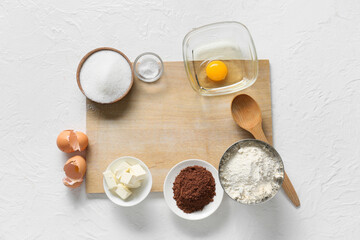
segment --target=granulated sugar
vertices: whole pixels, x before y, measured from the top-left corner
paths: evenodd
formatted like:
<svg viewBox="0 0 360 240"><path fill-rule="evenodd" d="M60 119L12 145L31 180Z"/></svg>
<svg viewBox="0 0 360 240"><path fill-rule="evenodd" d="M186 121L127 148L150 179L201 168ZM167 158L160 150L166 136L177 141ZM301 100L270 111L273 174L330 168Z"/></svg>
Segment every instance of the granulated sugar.
<svg viewBox="0 0 360 240"><path fill-rule="evenodd" d="M240 202L249 204L262 202L271 197L278 191L284 178L283 165L281 160L266 148L252 144L248 144L241 147L235 154L222 164L220 168L220 175L221 181L225 190L230 197Z"/></svg>
<svg viewBox="0 0 360 240"><path fill-rule="evenodd" d="M108 50L101 50L89 56L82 66L80 73L80 82L84 92L87 97L96 102L103 103L110 103L116 100L125 94L131 86L132 76L131 67L125 58L120 54L114 51Z"/></svg>

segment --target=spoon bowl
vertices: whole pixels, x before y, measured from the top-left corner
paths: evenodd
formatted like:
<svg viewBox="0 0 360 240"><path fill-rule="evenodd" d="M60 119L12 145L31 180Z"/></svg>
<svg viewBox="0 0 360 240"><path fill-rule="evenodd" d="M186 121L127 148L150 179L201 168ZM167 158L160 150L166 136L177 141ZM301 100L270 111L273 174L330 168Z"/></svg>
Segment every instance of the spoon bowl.
<svg viewBox="0 0 360 240"><path fill-rule="evenodd" d="M233 118L238 125L242 128L247 130L248 129L252 129L257 125L262 122L261 113L261 112L260 108L256 101L248 95L244 94L243 94L236 96L233 100L231 106L231 110Z"/></svg>

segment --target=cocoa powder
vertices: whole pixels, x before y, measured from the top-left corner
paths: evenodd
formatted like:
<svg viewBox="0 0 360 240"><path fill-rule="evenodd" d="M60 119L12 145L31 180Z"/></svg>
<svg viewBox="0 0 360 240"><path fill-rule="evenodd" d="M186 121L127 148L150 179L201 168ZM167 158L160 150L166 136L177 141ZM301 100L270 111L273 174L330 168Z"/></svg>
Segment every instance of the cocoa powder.
<svg viewBox="0 0 360 240"><path fill-rule="evenodd" d="M203 167L195 165L183 169L176 178L173 186L174 198L176 201L178 207L186 213L190 213L201 210L208 204L213 201L213 197L216 195L215 190L215 182L214 178L211 173Z"/></svg>

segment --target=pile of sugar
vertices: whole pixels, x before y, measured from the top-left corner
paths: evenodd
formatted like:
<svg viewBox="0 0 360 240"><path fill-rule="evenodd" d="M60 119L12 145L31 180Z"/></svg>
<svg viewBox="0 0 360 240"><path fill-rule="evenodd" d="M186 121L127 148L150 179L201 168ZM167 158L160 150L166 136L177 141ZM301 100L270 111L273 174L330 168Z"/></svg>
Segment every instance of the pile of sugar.
<svg viewBox="0 0 360 240"><path fill-rule="evenodd" d="M252 144L248 144L239 149L234 155L220 165L220 178L225 190L230 197L240 202L249 204L262 202L276 194L280 187L284 176L283 165L281 160L266 148Z"/></svg>
<svg viewBox="0 0 360 240"><path fill-rule="evenodd" d="M114 51L108 50L102 50L97 52L96 52L87 58L82 67L80 73L80 82L86 96L93 101L101 103L110 103L116 100L125 94L131 86L132 78L132 73L130 65L122 55Z"/></svg>

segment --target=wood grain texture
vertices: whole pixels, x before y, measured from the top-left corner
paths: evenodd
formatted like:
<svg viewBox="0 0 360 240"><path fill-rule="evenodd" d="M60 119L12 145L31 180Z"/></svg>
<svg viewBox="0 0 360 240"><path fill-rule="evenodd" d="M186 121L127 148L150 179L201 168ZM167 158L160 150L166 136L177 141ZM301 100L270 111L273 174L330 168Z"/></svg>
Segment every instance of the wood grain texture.
<svg viewBox="0 0 360 240"><path fill-rule="evenodd" d="M103 105L87 100L87 134L89 138L89 144L87 155L86 193L104 193L102 182L102 173L110 162L121 156L133 156L142 160L151 170L153 177L153 184L152 191L162 191L164 180L169 169L179 162L188 159L201 159L209 162L217 168L221 156L230 145L240 139L252 138L251 134L239 127L232 119L230 108L233 97L240 93L214 97L202 97L192 89L189 83L184 69L183 62L164 62L164 74L161 79L154 83L146 83L136 80L129 94L119 102L107 105ZM272 126L269 60L259 60L259 76L255 84L242 92L251 95L258 103L262 112L264 132L272 145Z"/></svg>

